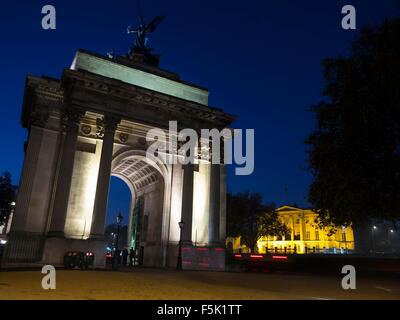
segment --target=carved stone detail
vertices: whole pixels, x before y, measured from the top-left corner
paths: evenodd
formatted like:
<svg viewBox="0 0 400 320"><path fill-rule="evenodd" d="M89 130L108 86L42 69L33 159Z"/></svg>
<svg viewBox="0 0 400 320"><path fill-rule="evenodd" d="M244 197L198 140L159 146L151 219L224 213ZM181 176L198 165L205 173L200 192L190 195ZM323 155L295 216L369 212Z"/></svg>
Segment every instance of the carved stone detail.
<svg viewBox="0 0 400 320"><path fill-rule="evenodd" d="M49 115L48 113L35 111L31 113L30 118L30 125L38 126L40 127L44 127L48 121Z"/></svg>
<svg viewBox="0 0 400 320"><path fill-rule="evenodd" d="M74 109L67 109L62 113L61 120L63 131L67 131L69 124L73 123L74 124L79 124L81 120L84 115L84 112L80 110Z"/></svg>
<svg viewBox="0 0 400 320"><path fill-rule="evenodd" d="M74 122L75 124L79 124L80 122L80 121L84 115L84 112L79 110L73 109L67 111L68 121L70 122Z"/></svg>
<svg viewBox="0 0 400 320"><path fill-rule="evenodd" d="M129 134L124 133L120 133L119 136L119 140L123 143L127 142L129 136L127 135Z"/></svg>
<svg viewBox="0 0 400 320"><path fill-rule="evenodd" d="M96 129L97 127L96 134L97 138L103 138L104 136L104 123L102 119L97 119L96 122L97 122L97 126Z"/></svg>
<svg viewBox="0 0 400 320"><path fill-rule="evenodd" d="M117 127L121 120L120 118L112 116L105 116L104 120L104 125L105 131L115 131Z"/></svg>
<svg viewBox="0 0 400 320"><path fill-rule="evenodd" d="M88 135L90 135L91 131L92 131L91 126L87 125L83 125L81 128L81 132L82 130L83 134Z"/></svg>
<svg viewBox="0 0 400 320"><path fill-rule="evenodd" d="M122 98L137 104L142 104L151 105L164 111L178 112L195 116L203 121L207 121L225 126L234 120L234 117L224 113L219 109L208 107L204 108L204 106L190 101L183 101L170 97L167 99L161 95L148 93L139 88L129 88L129 91L124 88L119 88L117 89L110 84L103 83L94 76L87 76L83 78L76 74L69 74L70 77L78 78L82 81L82 85L87 89L106 92L108 95L113 88L118 93L117 95ZM67 73L71 73L73 71L67 71Z"/></svg>
<svg viewBox="0 0 400 320"><path fill-rule="evenodd" d="M145 138L141 137L138 139L139 144L145 146L146 144L147 143Z"/></svg>
<svg viewBox="0 0 400 320"><path fill-rule="evenodd" d="M97 119L97 132L96 134L98 138L103 138L106 131L107 132L115 132L119 123L121 119L117 117L111 116L106 116L102 119Z"/></svg>

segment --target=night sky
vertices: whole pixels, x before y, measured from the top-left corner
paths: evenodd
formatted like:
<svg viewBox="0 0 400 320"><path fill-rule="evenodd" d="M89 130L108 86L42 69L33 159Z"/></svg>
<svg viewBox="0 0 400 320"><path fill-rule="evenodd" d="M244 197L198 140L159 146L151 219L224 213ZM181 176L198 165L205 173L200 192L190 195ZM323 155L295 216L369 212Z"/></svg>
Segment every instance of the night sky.
<svg viewBox="0 0 400 320"><path fill-rule="evenodd" d="M252 176L234 176L232 167L228 169L228 189L234 192L248 190L262 192L266 201L278 204L293 203L307 207L307 191L311 177L307 170L304 140L314 127L314 117L307 110L321 99L323 84L321 59L346 53L354 37L363 25L378 23L386 17L399 16L399 7L396 0L369 1L306 0L245 1L189 0L142 0L143 13L147 20L164 13L168 16L150 38L150 45L162 54L161 67L180 74L181 78L208 88L211 92L209 105L221 108L237 117L234 128L255 128L255 170ZM0 132L0 171L11 171L14 183L18 185L23 159L23 146L27 133L19 124L25 78L27 74L60 77L64 68L69 67L77 49L81 48L102 54L112 50L118 54L126 54L134 36L126 34L126 26L137 24L137 0L33 1L0 1L0 117L1 121ZM113 221L117 212L122 211L126 216L129 206L129 192L126 185L113 177L110 194L108 222ZM346 31L341 28L341 7L347 4L353 4L357 10L357 31ZM43 30L41 26L41 7L47 4L55 5L57 12L57 30Z"/></svg>

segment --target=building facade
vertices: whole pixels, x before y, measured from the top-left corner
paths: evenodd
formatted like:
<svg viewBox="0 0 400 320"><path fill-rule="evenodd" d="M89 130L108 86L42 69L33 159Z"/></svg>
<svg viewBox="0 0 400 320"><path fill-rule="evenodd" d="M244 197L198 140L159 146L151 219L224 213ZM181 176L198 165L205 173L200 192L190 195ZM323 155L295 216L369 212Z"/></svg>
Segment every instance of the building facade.
<svg viewBox="0 0 400 320"><path fill-rule="evenodd" d="M332 234L330 234L330 228L320 228L316 222L318 215L313 211L309 209L302 209L290 206L283 206L277 209L280 221L284 223L290 230L290 237L264 237L258 240L257 246L259 253L293 253L300 254L323 253L342 254L354 252L354 235L351 227L342 227L336 228ZM232 242L233 252L250 252L249 248L241 244L240 238L228 238L227 243Z"/></svg>

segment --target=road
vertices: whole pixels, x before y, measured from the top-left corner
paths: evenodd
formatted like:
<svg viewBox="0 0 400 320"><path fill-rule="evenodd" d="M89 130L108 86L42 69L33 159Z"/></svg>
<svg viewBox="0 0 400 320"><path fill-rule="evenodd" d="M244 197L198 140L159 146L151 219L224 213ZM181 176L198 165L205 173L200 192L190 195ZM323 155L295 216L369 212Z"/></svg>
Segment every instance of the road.
<svg viewBox="0 0 400 320"><path fill-rule="evenodd" d="M251 273L215 272L196 272L154 269L137 268L118 272L108 271L102 271L58 270L56 274L56 290L44 290L40 287L43 274L39 271L0 271L0 299L116 299L120 300L131 299L198 299L202 300L225 299L248 299L252 300L279 299L390 299L400 300L400 279L364 277L357 279L357 290L342 290L341 285L341 275L336 276L327 276L304 274Z"/></svg>

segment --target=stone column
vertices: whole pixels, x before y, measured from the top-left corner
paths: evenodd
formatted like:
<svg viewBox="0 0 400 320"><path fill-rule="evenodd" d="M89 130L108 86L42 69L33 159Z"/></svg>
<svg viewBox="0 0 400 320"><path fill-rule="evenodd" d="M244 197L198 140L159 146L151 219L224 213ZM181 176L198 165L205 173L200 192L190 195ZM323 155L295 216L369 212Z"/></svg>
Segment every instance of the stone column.
<svg viewBox="0 0 400 320"><path fill-rule="evenodd" d="M226 168L225 164L221 163L220 168L220 240L223 244L225 243L226 235L226 203L227 199L226 180Z"/></svg>
<svg viewBox="0 0 400 320"><path fill-rule="evenodd" d="M188 245L192 245L192 229L193 207L193 193L194 171L194 166L193 162L188 164L184 165L183 187L182 196L182 203L181 220L185 223L182 231L182 243Z"/></svg>
<svg viewBox="0 0 400 320"><path fill-rule="evenodd" d="M67 131L64 142L60 166L58 174L58 178L51 221L48 235L51 236L64 237L64 231L68 205L71 184L78 136L80 120L83 115L82 111L72 110L67 113Z"/></svg>
<svg viewBox="0 0 400 320"><path fill-rule="evenodd" d="M292 214L292 216L290 216L291 224L291 241L294 241L295 229L295 218Z"/></svg>
<svg viewBox="0 0 400 320"><path fill-rule="evenodd" d="M210 196L209 219L209 245L221 245L220 240L220 179L220 164L211 164L210 183Z"/></svg>
<svg viewBox="0 0 400 320"><path fill-rule="evenodd" d="M132 228L135 208L136 200L136 192L135 194L133 187L131 190L131 201L129 213L129 218L127 234L127 244L126 244L129 250L131 246L132 232Z"/></svg>
<svg viewBox="0 0 400 320"><path fill-rule="evenodd" d="M33 191L33 187L35 179L38 162L44 129L36 126L32 126L29 131L29 136L27 146L19 188L15 211L17 211L13 219L11 230L12 232L19 231L26 231L26 223L29 210L31 196Z"/></svg>
<svg viewBox="0 0 400 320"><path fill-rule="evenodd" d="M304 241L305 240L305 236L303 226L303 215L298 215L299 221L300 238L301 241Z"/></svg>
<svg viewBox="0 0 400 320"><path fill-rule="evenodd" d="M104 120L104 135L101 154L98 176L92 221L90 238L99 239L104 238L104 229L108 199L109 186L110 182L113 150L114 138L116 128L119 122L119 119L112 117L108 117L106 116Z"/></svg>

